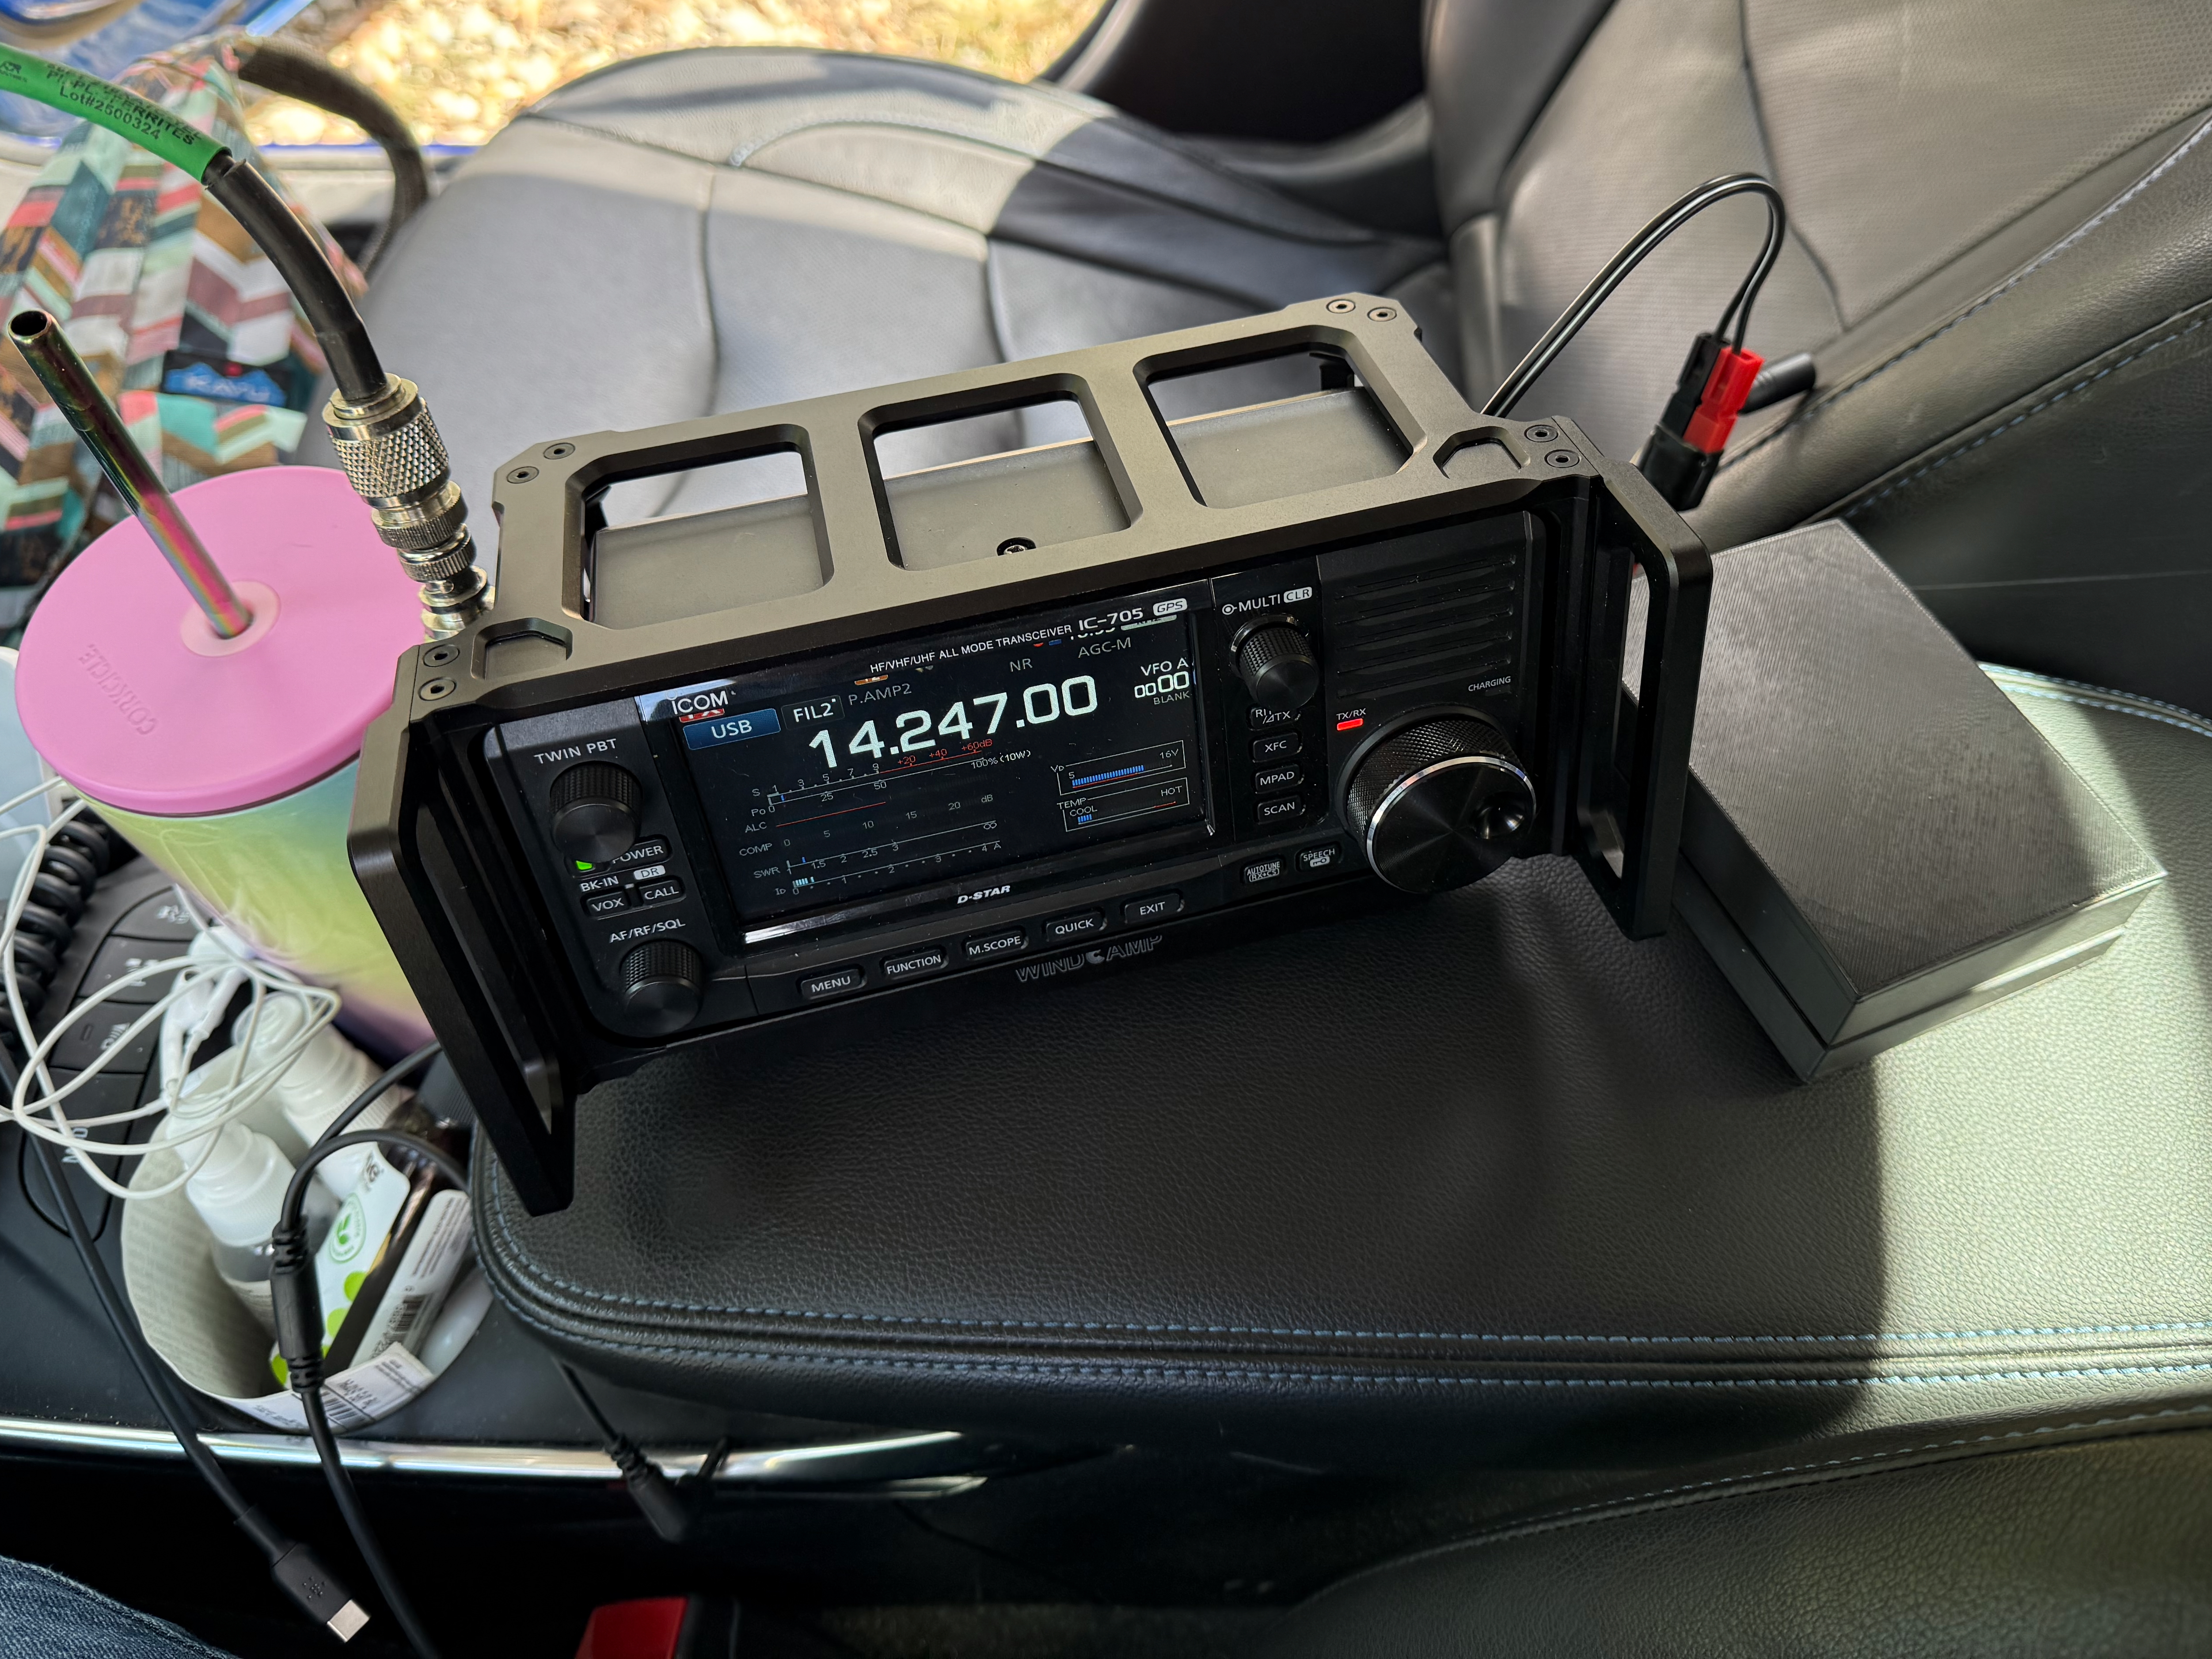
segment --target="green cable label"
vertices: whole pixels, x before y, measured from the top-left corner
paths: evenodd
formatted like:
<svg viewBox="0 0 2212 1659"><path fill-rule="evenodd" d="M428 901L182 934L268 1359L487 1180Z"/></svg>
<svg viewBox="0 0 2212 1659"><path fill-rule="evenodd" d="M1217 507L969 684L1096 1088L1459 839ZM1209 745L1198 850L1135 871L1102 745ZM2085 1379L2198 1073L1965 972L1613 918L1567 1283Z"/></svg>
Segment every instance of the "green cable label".
<svg viewBox="0 0 2212 1659"><path fill-rule="evenodd" d="M80 70L0 46L0 91L11 92L87 120L125 137L198 179L225 148L212 137L149 100Z"/></svg>

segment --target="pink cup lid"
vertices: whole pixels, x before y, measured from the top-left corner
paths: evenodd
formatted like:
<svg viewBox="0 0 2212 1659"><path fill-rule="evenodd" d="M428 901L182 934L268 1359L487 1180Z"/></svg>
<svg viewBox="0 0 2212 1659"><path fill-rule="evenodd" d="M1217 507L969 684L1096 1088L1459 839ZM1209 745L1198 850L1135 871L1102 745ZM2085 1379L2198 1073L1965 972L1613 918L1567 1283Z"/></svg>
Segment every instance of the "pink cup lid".
<svg viewBox="0 0 2212 1659"><path fill-rule="evenodd" d="M255 616L255 625L236 641L220 641L139 523L126 520L96 539L64 571L30 617L15 679L19 714L33 744L55 770L94 801L144 814L178 817L229 812L268 801L332 772L356 755L366 726L390 705L398 654L422 641L418 591L375 532L369 511L338 471L268 466L207 479L178 490L176 499L210 552Z"/></svg>

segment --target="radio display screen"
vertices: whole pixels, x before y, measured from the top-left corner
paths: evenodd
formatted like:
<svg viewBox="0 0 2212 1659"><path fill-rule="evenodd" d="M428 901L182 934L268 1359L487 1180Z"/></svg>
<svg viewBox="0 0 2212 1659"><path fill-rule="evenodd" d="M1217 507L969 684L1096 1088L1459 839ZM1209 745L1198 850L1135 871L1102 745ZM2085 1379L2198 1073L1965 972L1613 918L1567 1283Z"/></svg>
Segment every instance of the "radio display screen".
<svg viewBox="0 0 2212 1659"><path fill-rule="evenodd" d="M638 696L641 717L672 724L710 823L740 915L750 921L836 904L1133 834L1203 820L1206 794L1194 674L1193 589L1060 611Z"/></svg>

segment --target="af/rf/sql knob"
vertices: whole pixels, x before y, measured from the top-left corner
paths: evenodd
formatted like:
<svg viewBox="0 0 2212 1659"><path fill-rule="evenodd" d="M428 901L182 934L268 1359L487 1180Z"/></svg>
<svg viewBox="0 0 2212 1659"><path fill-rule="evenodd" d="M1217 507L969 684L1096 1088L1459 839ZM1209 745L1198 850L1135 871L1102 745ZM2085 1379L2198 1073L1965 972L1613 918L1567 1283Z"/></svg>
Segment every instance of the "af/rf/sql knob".
<svg viewBox="0 0 2212 1659"><path fill-rule="evenodd" d="M1301 708L1312 699L1319 687L1320 673L1317 659L1305 635L1288 623L1271 623L1255 629L1237 643L1236 667L1255 702L1264 708L1287 711Z"/></svg>
<svg viewBox="0 0 2212 1659"><path fill-rule="evenodd" d="M556 848L571 859L587 864L600 864L627 851L635 841L641 793L636 779L622 767L603 763L586 763L568 768L556 779L550 795L551 838Z"/></svg>
<svg viewBox="0 0 2212 1659"><path fill-rule="evenodd" d="M671 1034L689 1024L698 1013L703 996L705 965L699 953L689 945L663 939L641 945L623 959L618 974L625 1011L641 1030L655 1036Z"/></svg>
<svg viewBox="0 0 2212 1659"><path fill-rule="evenodd" d="M1465 885L1486 875L1522 848L1537 810L1533 788L1502 732L1486 721L1467 716L1444 715L1417 723L1392 735L1365 756L1352 777L1346 802L1348 820L1373 871L1389 884L1412 893L1432 893Z"/></svg>

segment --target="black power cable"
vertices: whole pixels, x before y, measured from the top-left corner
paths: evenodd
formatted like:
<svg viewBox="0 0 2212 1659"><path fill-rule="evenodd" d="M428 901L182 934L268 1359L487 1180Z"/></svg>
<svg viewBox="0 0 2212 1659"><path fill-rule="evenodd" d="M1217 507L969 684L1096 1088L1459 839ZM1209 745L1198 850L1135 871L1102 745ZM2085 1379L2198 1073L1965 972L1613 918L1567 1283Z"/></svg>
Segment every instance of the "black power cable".
<svg viewBox="0 0 2212 1659"><path fill-rule="evenodd" d="M1769 205L1766 235L1759 257L1735 292L1714 332L1725 337L1733 327L1735 348L1741 349L1754 301L1779 255L1786 231L1786 216L1778 190L1769 179L1754 173L1737 173L1711 179L1684 195L1638 231L1563 312L1484 405L1483 414L1498 418L1508 417L1527 392L1635 268L1679 228L1708 208L1741 194L1757 194Z"/></svg>
<svg viewBox="0 0 2212 1659"><path fill-rule="evenodd" d="M163 1363L147 1343L92 1242L89 1228L68 1182L59 1152L42 1137L32 1135L27 1141L52 1191L65 1231L107 1319L143 1383L194 1471L268 1559L275 1581L305 1613L347 1642L368 1622L368 1615L343 1585L304 1545L289 1539L240 1492L218 1461L201 1440L183 1401L174 1391ZM12 1094L20 1074L11 1055L0 1048L0 1083Z"/></svg>
<svg viewBox="0 0 2212 1659"><path fill-rule="evenodd" d="M239 161L226 149L207 163L201 179L210 195L234 216L275 266L295 297L317 337L341 397L348 404L366 405L386 395L387 377L352 298L330 264L315 237L254 167Z"/></svg>
<svg viewBox="0 0 2212 1659"><path fill-rule="evenodd" d="M447 1153L415 1137L386 1128L336 1133L340 1122L350 1121L407 1072L438 1052L435 1043L395 1066L362 1092L296 1164L271 1236L271 1290L278 1349L287 1365L287 1379L299 1398L328 1486L375 1584L419 1659L438 1659L438 1652L390 1565L361 1504L331 1429L323 1395L323 1317L304 1214L305 1197L314 1170L326 1157L349 1147L385 1146L402 1148L433 1164L457 1187L466 1189L466 1173Z"/></svg>

